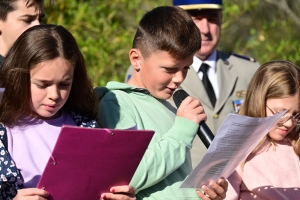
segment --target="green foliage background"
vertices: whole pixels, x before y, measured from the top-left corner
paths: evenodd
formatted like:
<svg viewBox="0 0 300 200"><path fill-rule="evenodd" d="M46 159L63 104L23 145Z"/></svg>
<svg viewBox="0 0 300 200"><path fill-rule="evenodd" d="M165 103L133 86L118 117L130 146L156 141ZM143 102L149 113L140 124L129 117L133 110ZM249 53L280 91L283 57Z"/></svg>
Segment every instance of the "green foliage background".
<svg viewBox="0 0 300 200"><path fill-rule="evenodd" d="M47 17L45 23L59 24L65 26L75 37L85 58L90 76L94 85L104 85L109 81L113 80L118 81L123 81L127 69L129 65L128 53L131 47L134 34L139 21L144 13L157 6L172 5L172 0L62 0L55 0L54 5L49 7L46 0L46 4L45 8ZM222 34L219 49L228 52L233 52L253 57L261 63L271 60L278 59L285 59L293 62L300 66L300 27L293 19L290 14L271 2L277 0L223 0L224 6L223 17ZM286 0L294 13L298 14L300 10L300 5L298 1Z"/></svg>

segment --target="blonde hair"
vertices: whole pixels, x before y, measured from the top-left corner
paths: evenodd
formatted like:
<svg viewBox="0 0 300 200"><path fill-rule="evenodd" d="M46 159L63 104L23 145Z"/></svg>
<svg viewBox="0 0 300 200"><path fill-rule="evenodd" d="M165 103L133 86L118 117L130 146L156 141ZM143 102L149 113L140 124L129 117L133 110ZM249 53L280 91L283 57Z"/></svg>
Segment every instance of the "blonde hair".
<svg viewBox="0 0 300 200"><path fill-rule="evenodd" d="M284 61L280 60L278 61L274 61L268 62L264 64L257 70L252 79L249 85L245 100L241 107L239 114L252 117L266 117L266 102L268 99L289 97L297 95L300 99L300 69L295 65L288 61ZM293 147L294 151L299 158L300 156L300 144L299 135L300 129L296 126L287 136ZM266 135L263 140L256 146L252 153L257 152L262 146L266 140L270 140L274 148L276 144L273 140ZM245 162L245 161L241 163L242 168Z"/></svg>

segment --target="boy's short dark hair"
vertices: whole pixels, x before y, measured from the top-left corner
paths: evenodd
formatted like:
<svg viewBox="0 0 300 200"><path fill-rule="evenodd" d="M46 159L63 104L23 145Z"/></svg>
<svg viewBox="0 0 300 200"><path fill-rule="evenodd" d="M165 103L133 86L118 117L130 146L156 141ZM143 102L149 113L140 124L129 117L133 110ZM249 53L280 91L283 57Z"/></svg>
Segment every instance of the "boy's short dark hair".
<svg viewBox="0 0 300 200"><path fill-rule="evenodd" d="M133 42L133 48L139 49L144 57L147 58L153 53L159 50L165 51L169 53L174 59L178 60L182 60L192 55L198 51L201 47L201 36L199 30L187 12L181 8L173 6L161 6L163 7L158 7L147 13L143 17L140 22L136 33Z"/></svg>
<svg viewBox="0 0 300 200"><path fill-rule="evenodd" d="M44 2L44 0L0 0L0 20L1 20L5 21L7 17L8 13L9 13L17 9L15 3L15 2L19 1L23 1L27 3L25 4L29 7L33 5L37 6ZM48 0L50 4L51 4L53 0Z"/></svg>

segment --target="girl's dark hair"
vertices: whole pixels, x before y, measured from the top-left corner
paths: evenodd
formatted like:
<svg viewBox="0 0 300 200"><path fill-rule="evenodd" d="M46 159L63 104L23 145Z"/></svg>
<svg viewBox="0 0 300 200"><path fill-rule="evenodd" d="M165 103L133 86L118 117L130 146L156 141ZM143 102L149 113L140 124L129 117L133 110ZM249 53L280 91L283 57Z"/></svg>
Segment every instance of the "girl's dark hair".
<svg viewBox="0 0 300 200"><path fill-rule="evenodd" d="M72 87L67 101L63 107L66 111L71 112L89 117L96 118L97 116L97 107L96 100L92 85L88 77L84 59L73 36L63 26L49 25L39 25L26 30L16 41L8 52L0 69L0 87L4 87L5 90L2 101L0 105L0 122L1 122L8 126L14 125L19 119L21 115L31 113L30 73L30 70L40 63L58 58L62 58L70 62L71 66L74 66L74 73Z"/></svg>

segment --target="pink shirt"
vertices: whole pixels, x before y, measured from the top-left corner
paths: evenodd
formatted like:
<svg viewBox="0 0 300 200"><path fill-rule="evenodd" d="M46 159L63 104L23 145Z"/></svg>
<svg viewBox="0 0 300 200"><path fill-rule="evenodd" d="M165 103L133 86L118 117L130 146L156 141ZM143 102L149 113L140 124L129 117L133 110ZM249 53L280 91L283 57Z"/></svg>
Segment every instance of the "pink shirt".
<svg viewBox="0 0 300 200"><path fill-rule="evenodd" d="M27 188L36 187L39 180L42 174L50 156L60 132L61 127L63 124L72 125L76 126L71 116L64 112L59 118L48 120L33 119L25 125L21 126L16 126L12 128L7 127L8 145L8 150L14 160L24 179L24 186Z"/></svg>
<svg viewBox="0 0 300 200"><path fill-rule="evenodd" d="M229 184L228 192L226 194L226 200L252 200L250 199L259 200L300 200L300 172L299 157L294 152L293 148L289 142L285 139L276 145L276 150L275 152L269 141L265 143L262 149L256 154L250 154L244 167L243 171L239 165L233 174L228 178Z"/></svg>

